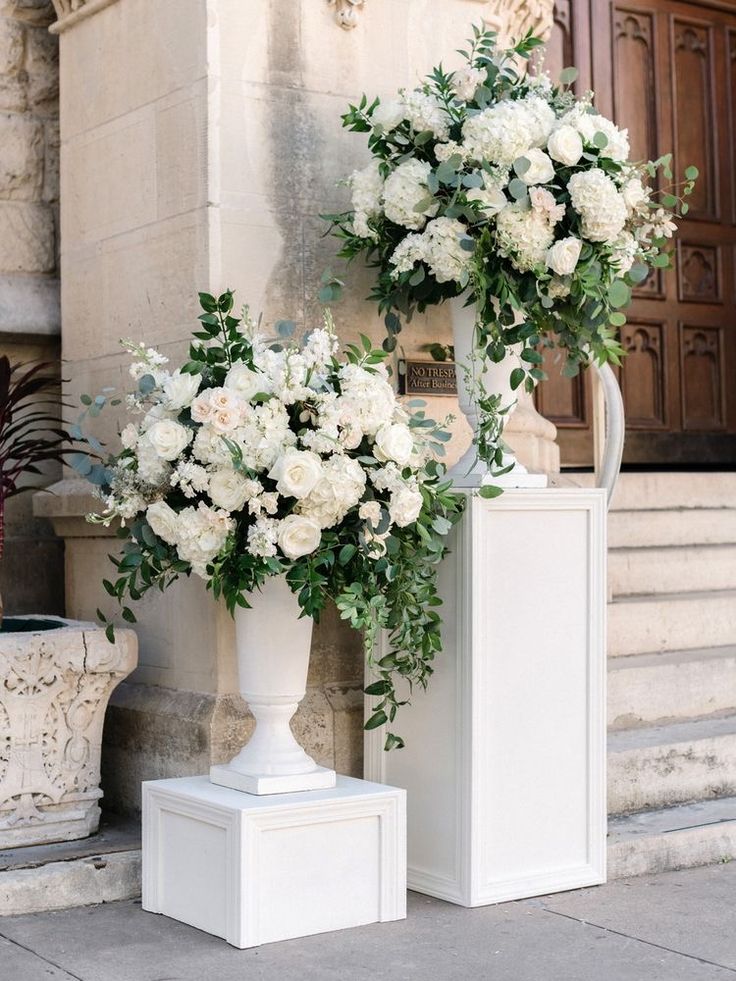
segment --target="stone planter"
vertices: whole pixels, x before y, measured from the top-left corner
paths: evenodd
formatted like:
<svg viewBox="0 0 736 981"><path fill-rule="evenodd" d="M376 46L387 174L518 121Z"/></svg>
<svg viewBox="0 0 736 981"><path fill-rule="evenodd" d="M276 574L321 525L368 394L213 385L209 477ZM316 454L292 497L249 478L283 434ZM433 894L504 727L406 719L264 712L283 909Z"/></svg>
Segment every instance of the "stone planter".
<svg viewBox="0 0 736 981"><path fill-rule="evenodd" d="M132 630L117 630L115 644L108 643L103 630L93 624L55 618L18 618L6 620L6 629L12 620L19 629L0 631L0 848L76 839L97 831L100 813L100 755L104 715L111 692L119 682L131 673L137 662L137 638ZM42 629L50 622L56 625L51 629Z"/></svg>

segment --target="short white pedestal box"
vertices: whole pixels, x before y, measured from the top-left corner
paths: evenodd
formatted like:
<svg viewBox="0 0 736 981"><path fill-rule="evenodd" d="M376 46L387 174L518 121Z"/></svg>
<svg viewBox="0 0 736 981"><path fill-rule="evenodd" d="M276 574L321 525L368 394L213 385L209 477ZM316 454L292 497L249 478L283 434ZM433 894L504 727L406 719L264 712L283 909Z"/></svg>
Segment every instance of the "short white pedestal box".
<svg viewBox="0 0 736 981"><path fill-rule="evenodd" d="M411 705L400 710L393 728L406 739L406 749L384 753L381 731L366 734L366 776L406 788L408 795L408 884L411 889L470 907L605 882L606 801L605 796L605 492L573 489L510 489L494 501L472 496L440 572L444 645L427 692L415 691Z"/></svg>
<svg viewBox="0 0 736 981"><path fill-rule="evenodd" d="M327 790L257 797L213 784L204 776L143 783L143 909L161 913L222 938L241 948L372 923L401 919L406 915L405 791L339 775L336 787Z"/></svg>

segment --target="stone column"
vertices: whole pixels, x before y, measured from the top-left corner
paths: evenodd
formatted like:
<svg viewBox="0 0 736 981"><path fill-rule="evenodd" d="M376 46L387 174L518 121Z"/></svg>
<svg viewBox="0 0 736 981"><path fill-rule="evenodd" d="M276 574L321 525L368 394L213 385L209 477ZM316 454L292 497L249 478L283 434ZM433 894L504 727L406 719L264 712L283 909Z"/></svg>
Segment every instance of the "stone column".
<svg viewBox="0 0 736 981"><path fill-rule="evenodd" d="M477 3L464 0L157 0L56 0L60 45L62 165L62 337L70 401L110 384L124 385L126 360L117 346L121 335L147 341L174 359L182 358L197 314L196 290L232 288L268 321L287 316L305 330L322 315L317 295L321 273L329 267L346 280L345 298L333 309L340 333L348 341L362 331L381 341L384 325L367 300L372 273L357 264L345 271L318 215L346 208L347 191L336 183L368 158L364 141L341 129L339 114L364 91L385 95L415 83L421 74L462 44L477 13ZM236 691L232 622L194 579L139 605L140 661L136 673L113 696L102 768L107 795L123 807L136 800L139 779L197 772L232 755L252 724ZM361 772L362 664L360 641L332 612L315 632L308 695L294 723L310 755L344 773ZM114 542L82 520L90 499L77 481L65 481L42 506L66 539L68 614L85 619L111 606L99 583L109 572L106 556ZM447 312L439 308L401 335L406 355L417 355L429 341L450 342ZM116 419L100 417L106 435L113 438ZM429 408L444 415L451 400L436 399Z"/></svg>

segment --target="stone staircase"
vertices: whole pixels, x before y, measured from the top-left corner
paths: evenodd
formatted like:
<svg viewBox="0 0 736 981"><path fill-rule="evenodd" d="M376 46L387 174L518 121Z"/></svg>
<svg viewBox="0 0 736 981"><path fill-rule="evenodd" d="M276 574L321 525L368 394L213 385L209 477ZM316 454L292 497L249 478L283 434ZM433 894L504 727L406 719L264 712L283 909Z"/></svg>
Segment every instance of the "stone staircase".
<svg viewBox="0 0 736 981"><path fill-rule="evenodd" d="M623 474L609 517L608 698L609 877L623 876L730 860L736 856L736 474L702 473Z"/></svg>

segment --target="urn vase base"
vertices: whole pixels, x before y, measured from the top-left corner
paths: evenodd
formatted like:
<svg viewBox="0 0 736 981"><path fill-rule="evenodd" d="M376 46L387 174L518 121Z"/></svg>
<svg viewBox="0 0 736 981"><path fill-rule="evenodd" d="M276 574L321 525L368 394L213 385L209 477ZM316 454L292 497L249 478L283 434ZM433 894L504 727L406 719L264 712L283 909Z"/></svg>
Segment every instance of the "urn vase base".
<svg viewBox="0 0 736 981"><path fill-rule="evenodd" d="M328 789L336 787L336 771L318 765L310 772L294 774L245 774L228 764L211 766L210 771L210 781L214 784L254 795L264 795Z"/></svg>
<svg viewBox="0 0 736 981"><path fill-rule="evenodd" d="M447 477L452 480L454 487L471 489L480 487L484 485L491 485L507 488L540 488L548 486L548 478L546 474L540 473L530 473L510 453L504 461L504 465L514 464L513 469L503 475L495 477L489 473L487 466L477 458L473 446L447 471Z"/></svg>

